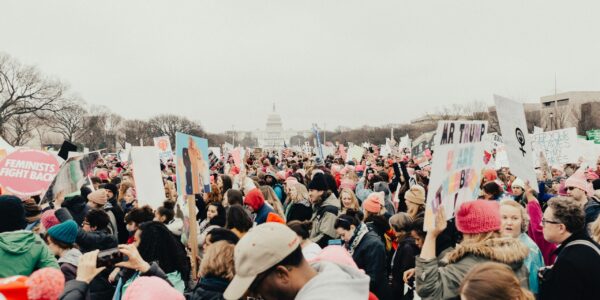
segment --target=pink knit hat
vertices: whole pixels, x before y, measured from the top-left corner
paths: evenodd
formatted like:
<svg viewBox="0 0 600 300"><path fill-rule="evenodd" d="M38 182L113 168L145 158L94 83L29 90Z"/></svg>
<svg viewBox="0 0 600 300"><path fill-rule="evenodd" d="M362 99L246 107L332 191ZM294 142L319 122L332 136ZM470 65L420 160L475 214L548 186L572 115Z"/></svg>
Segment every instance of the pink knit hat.
<svg viewBox="0 0 600 300"><path fill-rule="evenodd" d="M565 180L565 187L573 187L578 188L586 192L588 196L594 195L593 194L593 188L592 188L590 183L588 183L583 169L579 168L575 173Z"/></svg>
<svg viewBox="0 0 600 300"><path fill-rule="evenodd" d="M124 300L135 300L139 299L156 300L170 299L179 300L184 300L185 298L182 293L173 288L171 285L164 280L154 276L149 277L145 276L141 276L134 280L132 284L127 289L123 297Z"/></svg>
<svg viewBox="0 0 600 300"><path fill-rule="evenodd" d="M501 226L501 220L499 208L499 203L496 201L478 200L467 202L462 204L456 214L456 226L459 231L463 233L472 234L490 232L499 230Z"/></svg>
<svg viewBox="0 0 600 300"><path fill-rule="evenodd" d="M340 183L340 189L349 189L354 191L356 186L356 185L353 180L346 178L344 179L342 179Z"/></svg>
<svg viewBox="0 0 600 300"><path fill-rule="evenodd" d="M60 223L55 214L55 210L51 209L44 212L41 216L41 217L40 221L46 230L47 230L56 225Z"/></svg>
<svg viewBox="0 0 600 300"><path fill-rule="evenodd" d="M28 299L35 300L56 300L62 294L65 283L65 279L63 273L59 269L51 268L42 268L32 273L26 283L28 287Z"/></svg>
<svg viewBox="0 0 600 300"><path fill-rule="evenodd" d="M382 208L382 205L379 199L379 194L377 193L371 193L363 203L363 209L371 213L375 213L376 214L380 212Z"/></svg>
<svg viewBox="0 0 600 300"><path fill-rule="evenodd" d="M295 177L291 176L289 177L285 180L285 182L288 186L299 183L297 179Z"/></svg>
<svg viewBox="0 0 600 300"><path fill-rule="evenodd" d="M107 203L108 199L108 197L105 189L99 189L89 194L88 195L87 197L89 201L93 202L100 205L104 205Z"/></svg>
<svg viewBox="0 0 600 300"><path fill-rule="evenodd" d="M352 257L349 253L344 247L336 245L332 245L324 248L321 251L318 255L309 261L309 263L319 262L323 261L337 263L335 264L350 266L359 269Z"/></svg>

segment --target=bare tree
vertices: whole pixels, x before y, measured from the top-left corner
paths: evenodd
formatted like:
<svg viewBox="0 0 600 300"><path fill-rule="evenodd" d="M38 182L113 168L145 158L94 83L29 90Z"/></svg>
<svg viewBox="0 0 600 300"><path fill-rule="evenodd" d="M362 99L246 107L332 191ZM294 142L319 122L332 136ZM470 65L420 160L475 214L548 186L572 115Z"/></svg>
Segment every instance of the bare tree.
<svg viewBox="0 0 600 300"><path fill-rule="evenodd" d="M86 131L85 122L87 111L82 102L77 100L67 101L64 104L64 108L51 115L48 124L52 131L60 134L64 139L75 143Z"/></svg>
<svg viewBox="0 0 600 300"><path fill-rule="evenodd" d="M21 115L25 115L37 113L43 111L58 111L57 103L62 96L66 88L60 81L48 78L39 73L35 67L23 65L6 54L0 54L0 131L4 130L5 124L12 118Z"/></svg>
<svg viewBox="0 0 600 300"><path fill-rule="evenodd" d="M179 132L202 137L206 135L200 124L192 121L184 117L170 114L162 114L164 115L159 115L152 118L148 121L150 125L155 136L163 136L165 135L169 137L172 145L175 145L175 138L176 132Z"/></svg>
<svg viewBox="0 0 600 300"><path fill-rule="evenodd" d="M123 148L125 147L125 143L129 143L133 145L138 145L142 141L144 145L151 145L153 142L153 138L154 136L150 125L147 121L135 119L133 120L128 120L124 121L123 128L124 136L120 141Z"/></svg>
<svg viewBox="0 0 600 300"><path fill-rule="evenodd" d="M5 125L6 127L5 132L5 136L10 144L14 146L23 146L34 138L34 132L36 128L42 124L42 123L39 117L33 114L21 114L12 116L9 120Z"/></svg>

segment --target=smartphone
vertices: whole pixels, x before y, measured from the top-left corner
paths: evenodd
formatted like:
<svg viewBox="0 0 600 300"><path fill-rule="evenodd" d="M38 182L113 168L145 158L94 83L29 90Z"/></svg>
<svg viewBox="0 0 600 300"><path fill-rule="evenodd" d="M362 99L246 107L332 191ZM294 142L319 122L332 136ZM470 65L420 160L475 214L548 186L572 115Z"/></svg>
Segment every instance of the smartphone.
<svg viewBox="0 0 600 300"><path fill-rule="evenodd" d="M342 240L340 239L333 239L328 241L328 245L334 245L341 246L342 244Z"/></svg>
<svg viewBox="0 0 600 300"><path fill-rule="evenodd" d="M113 249L104 250L99 252L97 258L97 262L96 264L98 268L101 267L108 267L113 266L117 263L124 261L124 255L117 249L119 248L111 248Z"/></svg>

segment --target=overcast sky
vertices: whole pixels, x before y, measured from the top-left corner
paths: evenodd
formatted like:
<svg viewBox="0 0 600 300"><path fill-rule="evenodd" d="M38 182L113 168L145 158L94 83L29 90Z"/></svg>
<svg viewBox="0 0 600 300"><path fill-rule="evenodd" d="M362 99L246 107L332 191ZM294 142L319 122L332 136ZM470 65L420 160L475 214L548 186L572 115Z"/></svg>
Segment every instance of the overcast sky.
<svg viewBox="0 0 600 300"><path fill-rule="evenodd" d="M251 130L264 127L274 101L286 128L304 129L316 122L330 129L340 125L353 127L407 122L446 104L484 101L492 105L494 93L528 102L539 101L540 96L553 94L555 73L558 80L558 90L600 90L600 1L484 1L480 0L406 1L323 0L155 1L48 1L0 0L0 49L24 63L38 65L41 71L58 77L66 82L89 103L105 105L127 118L146 118L161 113L181 114L198 121L209 131L220 132L231 128Z"/></svg>

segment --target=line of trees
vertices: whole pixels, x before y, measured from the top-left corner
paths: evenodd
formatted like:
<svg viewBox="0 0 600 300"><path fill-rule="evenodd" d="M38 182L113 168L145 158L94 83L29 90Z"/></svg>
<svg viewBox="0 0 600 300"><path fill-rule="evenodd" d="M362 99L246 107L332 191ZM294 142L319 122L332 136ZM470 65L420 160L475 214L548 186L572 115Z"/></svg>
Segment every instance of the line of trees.
<svg viewBox="0 0 600 300"><path fill-rule="evenodd" d="M68 86L58 79L44 75L36 67L24 65L9 55L0 53L0 135L14 146L21 146L31 142L35 137L40 137L40 144L49 144L44 139L51 133L59 134L62 138L91 149L107 149L112 152L117 146L125 147L125 143L151 145L154 137L167 135L174 146L176 131L209 138L209 144L223 144L227 136L206 133L200 123L181 116L169 114L161 114L146 120L135 119L131 120L126 119L104 106L87 105L83 99L70 91Z"/></svg>

